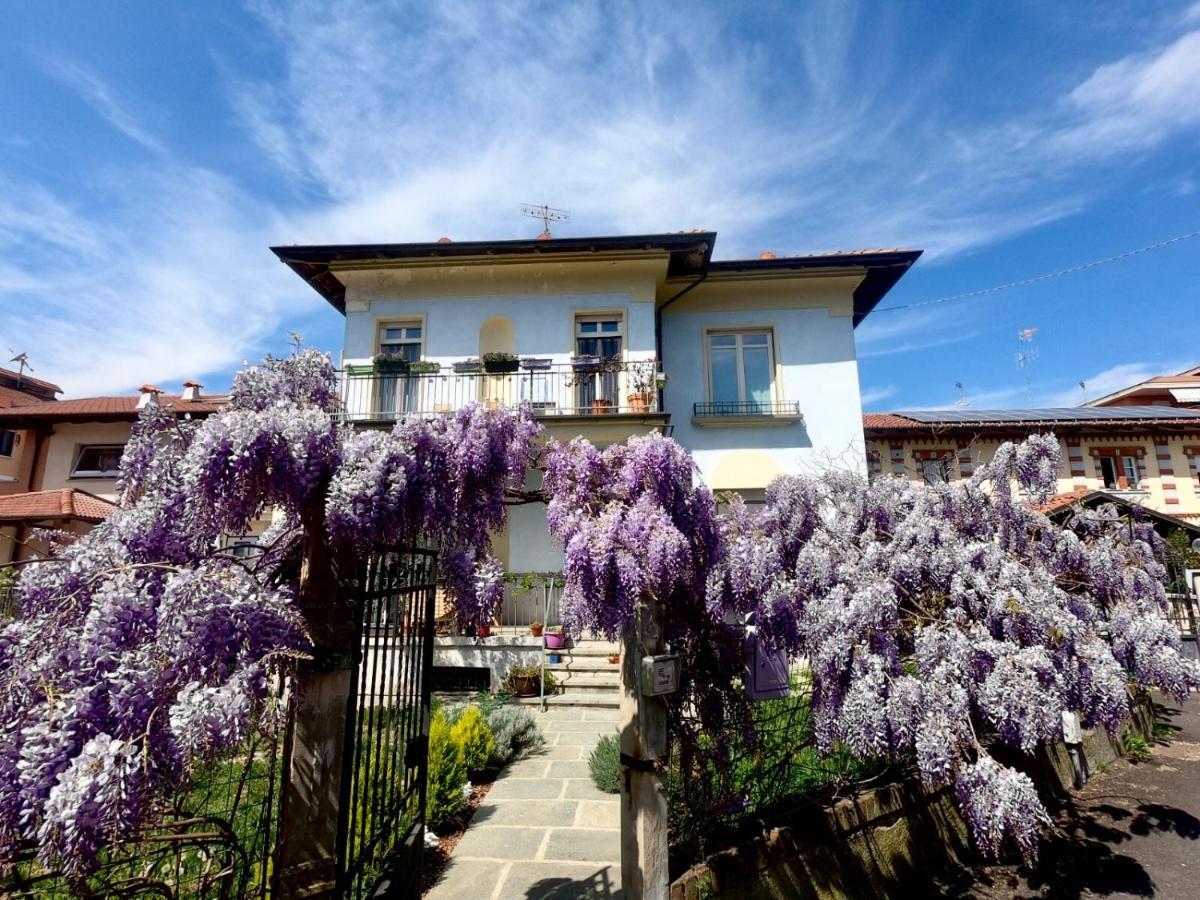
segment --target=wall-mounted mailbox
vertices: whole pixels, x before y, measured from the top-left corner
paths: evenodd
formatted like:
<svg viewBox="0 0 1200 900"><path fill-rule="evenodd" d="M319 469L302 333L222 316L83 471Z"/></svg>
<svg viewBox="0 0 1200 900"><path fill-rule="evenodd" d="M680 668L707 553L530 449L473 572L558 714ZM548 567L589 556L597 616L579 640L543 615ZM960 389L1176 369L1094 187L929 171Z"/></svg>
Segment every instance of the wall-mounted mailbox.
<svg viewBox="0 0 1200 900"><path fill-rule="evenodd" d="M678 655L671 654L643 657L641 661L641 694L645 696L658 696L675 692L679 689L680 661Z"/></svg>
<svg viewBox="0 0 1200 900"><path fill-rule="evenodd" d="M748 627L745 639L745 690L747 698L752 701L756 701L786 697L790 691L789 662L786 650L772 650L758 635L755 629Z"/></svg>

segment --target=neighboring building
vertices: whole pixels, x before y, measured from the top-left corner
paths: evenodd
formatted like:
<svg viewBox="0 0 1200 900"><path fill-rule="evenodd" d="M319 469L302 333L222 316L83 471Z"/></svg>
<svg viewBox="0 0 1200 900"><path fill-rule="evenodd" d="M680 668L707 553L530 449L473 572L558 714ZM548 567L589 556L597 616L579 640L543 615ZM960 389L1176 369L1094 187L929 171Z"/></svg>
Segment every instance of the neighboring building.
<svg viewBox="0 0 1200 900"><path fill-rule="evenodd" d="M35 453L31 434L27 431L0 424L0 496L24 490L22 484L27 483L31 464ZM0 368L0 410L19 405L52 402L61 390L58 386L29 376L22 373Z"/></svg>
<svg viewBox="0 0 1200 900"><path fill-rule="evenodd" d="M705 482L716 490L736 490L755 500L775 475L828 465L830 461L862 469L863 447L854 329L919 257L919 250L875 250L741 260L712 260L716 233L699 231L656 235L480 242L274 247L273 251L346 317L342 383L345 417L363 426L390 424L400 417L450 411L474 400L509 407L530 403L553 437L584 436L601 445L652 431L669 432L693 453ZM510 572L557 571L562 559L546 534L543 509L520 506L512 511L508 535L498 536L497 549ZM489 354L511 355L491 362L512 372L485 371L478 362ZM669 379L659 391L658 373Z"/></svg>
<svg viewBox="0 0 1200 900"><path fill-rule="evenodd" d="M928 483L968 478L980 463L990 459L999 445L1006 441L1019 441L1030 434L1052 432L1059 438L1061 453L1058 486L1062 496L1103 491L1179 519L1200 520L1200 410L1163 406L1116 405L993 411L985 410L905 411L864 414L863 422L868 451L868 467L872 475L893 474Z"/></svg>
<svg viewBox="0 0 1200 900"><path fill-rule="evenodd" d="M24 559L46 548L31 536L40 527L84 532L114 508L119 461L142 407L151 401L171 406L179 415L192 417L207 416L220 408L225 398L201 396L198 382L188 381L181 396L168 395L152 385L144 385L139 396L116 396L58 400L38 399L0 408L0 430L22 435L22 455L16 479L8 485L11 492L0 498L0 565L13 559Z"/></svg>
<svg viewBox="0 0 1200 900"><path fill-rule="evenodd" d="M1200 365L1175 375L1157 376L1091 401L1083 405L1090 407L1133 406L1144 405L1200 408Z"/></svg>

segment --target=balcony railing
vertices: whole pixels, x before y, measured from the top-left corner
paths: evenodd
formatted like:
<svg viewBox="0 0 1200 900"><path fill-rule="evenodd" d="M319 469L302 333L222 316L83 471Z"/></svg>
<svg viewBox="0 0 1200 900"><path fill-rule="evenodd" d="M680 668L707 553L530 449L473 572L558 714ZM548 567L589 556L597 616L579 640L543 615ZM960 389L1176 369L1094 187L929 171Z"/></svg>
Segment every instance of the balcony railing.
<svg viewBox="0 0 1200 900"><path fill-rule="evenodd" d="M659 414L657 391L635 393L632 376L638 363L606 365L601 369L582 369L566 364L510 372L460 371L446 365L435 371L382 371L368 367L357 369L351 366L339 373L342 417L349 422L391 422L407 416L430 416L457 410L473 402L512 410L527 402L536 415L544 417L636 415Z"/></svg>
<svg viewBox="0 0 1200 900"><path fill-rule="evenodd" d="M717 402L693 403L693 416L700 417L797 417L801 415L798 402L753 401L721 401Z"/></svg>

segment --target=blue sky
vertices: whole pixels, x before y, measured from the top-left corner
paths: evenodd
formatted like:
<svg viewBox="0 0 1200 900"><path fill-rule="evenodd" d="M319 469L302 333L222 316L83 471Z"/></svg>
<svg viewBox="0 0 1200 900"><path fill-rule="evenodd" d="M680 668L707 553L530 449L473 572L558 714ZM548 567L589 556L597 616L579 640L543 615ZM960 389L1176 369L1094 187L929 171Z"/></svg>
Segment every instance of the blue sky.
<svg viewBox="0 0 1200 900"><path fill-rule="evenodd" d="M971 2L742 4L234 2L60 2L10 6L0 72L0 349L28 350L37 372L74 396L128 390L147 380L171 389L192 375L220 388L242 361L285 349L292 329L332 352L340 345L342 319L268 253L269 244L525 237L538 225L518 214L522 201L546 202L574 213L560 235L714 228L721 257L873 246L924 247L926 256L883 304L896 305L982 288L1110 255L1200 228L1200 2ZM961 398L976 408L1073 403L1149 375L1200 364L1200 239L1065 278L959 303L873 315L858 331L867 409L945 406ZM1018 330L1038 327L1036 362L1017 370Z"/></svg>

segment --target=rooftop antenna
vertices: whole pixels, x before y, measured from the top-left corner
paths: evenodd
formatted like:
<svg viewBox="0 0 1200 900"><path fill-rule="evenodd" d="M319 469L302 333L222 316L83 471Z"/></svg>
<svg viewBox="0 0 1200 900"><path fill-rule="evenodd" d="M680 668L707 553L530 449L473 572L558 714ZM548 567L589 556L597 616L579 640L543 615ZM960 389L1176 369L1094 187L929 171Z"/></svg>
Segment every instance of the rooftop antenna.
<svg viewBox="0 0 1200 900"><path fill-rule="evenodd" d="M20 385L26 368L32 373L34 371L28 362L28 355L25 351L18 352L9 347L9 352L16 354L8 361L18 363L19 368L17 381L18 389Z"/></svg>
<svg viewBox="0 0 1200 900"><path fill-rule="evenodd" d="M968 407L970 401L966 398L964 386L961 381L956 381L955 386L959 393L958 397L954 403L955 407L961 409Z"/></svg>
<svg viewBox="0 0 1200 900"><path fill-rule="evenodd" d="M1016 354L1016 366L1024 372L1028 400L1030 407L1034 406L1035 402L1029 370L1029 365L1038 358L1038 352L1033 342L1039 330L1036 326L1018 330L1018 340L1026 348Z"/></svg>
<svg viewBox="0 0 1200 900"><path fill-rule="evenodd" d="M551 239L550 222L570 222L570 211L553 208L546 205L522 204L521 211L523 215L534 218L541 219L544 227L539 239Z"/></svg>

